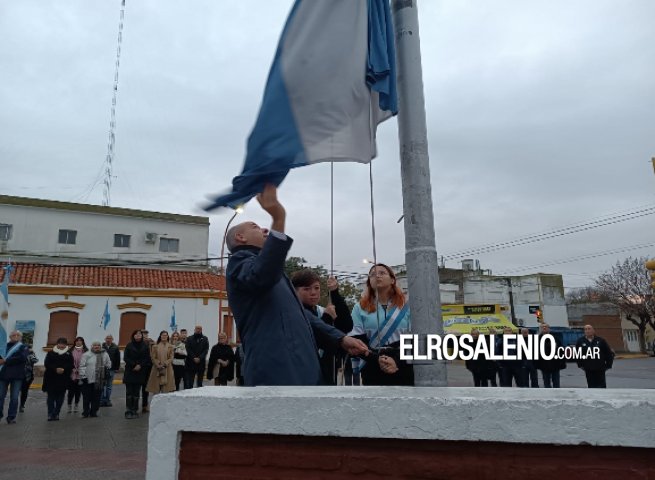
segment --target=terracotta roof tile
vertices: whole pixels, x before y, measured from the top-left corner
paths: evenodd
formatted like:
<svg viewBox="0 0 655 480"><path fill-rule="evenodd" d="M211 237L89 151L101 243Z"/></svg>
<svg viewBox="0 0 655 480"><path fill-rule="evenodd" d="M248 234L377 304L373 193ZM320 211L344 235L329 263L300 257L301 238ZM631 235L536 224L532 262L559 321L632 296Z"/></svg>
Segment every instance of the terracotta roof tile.
<svg viewBox="0 0 655 480"><path fill-rule="evenodd" d="M38 285L125 288L190 290L199 291L219 291L224 290L224 277L207 272L122 267L42 264L15 263L10 285ZM4 269L0 269L0 282L4 276ZM7 263L0 263L0 268L4 267Z"/></svg>

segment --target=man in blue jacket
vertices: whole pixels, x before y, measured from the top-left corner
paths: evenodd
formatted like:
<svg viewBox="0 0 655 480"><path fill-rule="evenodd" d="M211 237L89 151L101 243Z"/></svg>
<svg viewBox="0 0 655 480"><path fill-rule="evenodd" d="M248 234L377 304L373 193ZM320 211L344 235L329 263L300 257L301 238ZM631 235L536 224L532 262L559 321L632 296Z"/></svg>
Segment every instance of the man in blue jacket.
<svg viewBox="0 0 655 480"><path fill-rule="evenodd" d="M0 357L0 420L3 416L4 412L4 403L9 388L11 389L10 396L10 400L7 415L7 423L10 424L16 423L15 419L17 414L18 408L19 396L22 384L25 378L25 369L28 353L28 349L25 345L21 343L22 335L20 331L13 331L10 335L10 340L7 345L6 350L6 355L4 358Z"/></svg>
<svg viewBox="0 0 655 480"><path fill-rule="evenodd" d="M322 377L317 348L334 351L340 347L353 355L364 355L368 350L364 343L345 334L308 313L303 307L284 271L285 260L293 240L284 233L286 216L285 210L278 200L276 187L268 184L256 198L264 210L272 216L272 223L270 231L252 222L245 222L231 228L226 235L226 244L231 253L226 272L227 293L245 353L244 368L244 384L248 386L269 385L321 385Z"/></svg>

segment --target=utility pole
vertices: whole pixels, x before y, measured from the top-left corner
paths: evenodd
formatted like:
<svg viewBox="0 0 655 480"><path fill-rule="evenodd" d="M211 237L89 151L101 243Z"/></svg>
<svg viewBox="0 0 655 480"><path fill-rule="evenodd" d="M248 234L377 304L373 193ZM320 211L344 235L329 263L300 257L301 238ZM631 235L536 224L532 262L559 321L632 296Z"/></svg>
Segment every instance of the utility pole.
<svg viewBox="0 0 655 480"><path fill-rule="evenodd" d="M401 167L407 274L412 328L412 333L420 335L421 345L425 345L426 334L443 334L443 328L438 273L438 258L436 249L425 110L417 7L416 0L392 0L392 6L396 45L399 112L398 121ZM447 386L447 375L445 361L414 362L415 386Z"/></svg>

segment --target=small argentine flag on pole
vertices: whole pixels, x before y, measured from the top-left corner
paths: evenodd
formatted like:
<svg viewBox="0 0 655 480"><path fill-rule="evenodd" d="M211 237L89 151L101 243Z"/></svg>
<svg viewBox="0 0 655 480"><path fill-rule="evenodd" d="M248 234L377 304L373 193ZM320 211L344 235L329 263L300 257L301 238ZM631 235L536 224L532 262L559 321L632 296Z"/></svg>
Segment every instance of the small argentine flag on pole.
<svg viewBox="0 0 655 480"><path fill-rule="evenodd" d="M177 331L176 317L175 308L175 301L173 301L172 309L172 313L170 323L170 327L173 332Z"/></svg>
<svg viewBox="0 0 655 480"><path fill-rule="evenodd" d="M101 318L101 322L100 326L104 328L105 331L110 321L110 315L108 303L107 299L104 312Z"/></svg>

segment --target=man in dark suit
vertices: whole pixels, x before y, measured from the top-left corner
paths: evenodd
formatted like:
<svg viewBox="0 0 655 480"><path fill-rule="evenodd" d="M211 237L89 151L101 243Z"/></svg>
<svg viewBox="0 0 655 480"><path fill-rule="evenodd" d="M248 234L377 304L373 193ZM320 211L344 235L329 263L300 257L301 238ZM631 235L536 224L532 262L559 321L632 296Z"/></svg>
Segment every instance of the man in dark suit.
<svg viewBox="0 0 655 480"><path fill-rule="evenodd" d="M605 339L601 337L596 336L593 326L589 325L584 325L584 336L579 339L576 343L576 347L583 349L584 358L577 361L579 367L585 371L588 388L606 388L606 371L612 368L614 357L614 353Z"/></svg>
<svg viewBox="0 0 655 480"><path fill-rule="evenodd" d="M284 273L285 260L293 240L284 233L286 216L285 209L278 200L276 187L268 184L256 199L272 219L271 229L262 228L253 222L245 222L231 228L226 235L226 245L232 254L228 262L226 277L228 298L242 342L245 356L243 375L245 386L270 385L319 385L323 382L317 348L334 351L340 347L354 355L364 355L368 350L363 342L347 336L342 332L327 324L305 310L288 278Z"/></svg>

